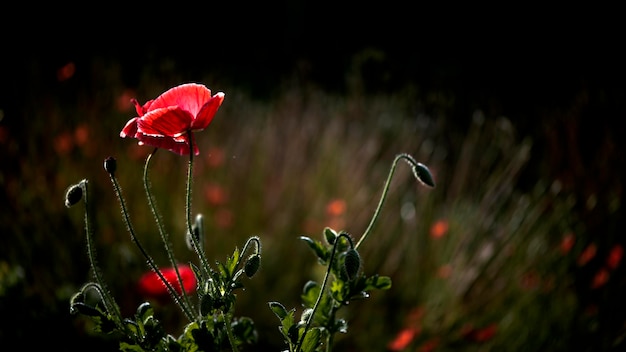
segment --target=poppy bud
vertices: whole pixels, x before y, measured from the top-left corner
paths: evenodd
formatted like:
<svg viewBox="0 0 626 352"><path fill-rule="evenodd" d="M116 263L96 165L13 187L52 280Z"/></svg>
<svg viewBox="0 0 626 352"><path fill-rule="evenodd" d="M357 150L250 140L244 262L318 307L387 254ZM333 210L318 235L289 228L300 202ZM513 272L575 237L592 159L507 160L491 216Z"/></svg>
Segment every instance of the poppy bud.
<svg viewBox="0 0 626 352"><path fill-rule="evenodd" d="M76 184L69 187L66 192L65 199L65 206L69 208L77 203L82 199L83 191L82 182L84 182L85 181L81 181L81 183Z"/></svg>
<svg viewBox="0 0 626 352"><path fill-rule="evenodd" d="M261 258L259 254L252 254L246 261L244 267L244 271L247 277L250 278L257 272L260 266L260 262Z"/></svg>
<svg viewBox="0 0 626 352"><path fill-rule="evenodd" d="M414 165L413 165L412 169L415 176L419 181L426 185L431 187L435 187L435 183L433 179L432 175L428 167L423 164L418 162Z"/></svg>
<svg viewBox="0 0 626 352"><path fill-rule="evenodd" d="M110 156L104 160L104 168L108 173L112 175L115 173L117 164L116 163L116 159Z"/></svg>
<svg viewBox="0 0 626 352"><path fill-rule="evenodd" d="M350 248L345 254L344 263L344 267L349 280L353 280L359 272L361 261L360 256L356 250Z"/></svg>

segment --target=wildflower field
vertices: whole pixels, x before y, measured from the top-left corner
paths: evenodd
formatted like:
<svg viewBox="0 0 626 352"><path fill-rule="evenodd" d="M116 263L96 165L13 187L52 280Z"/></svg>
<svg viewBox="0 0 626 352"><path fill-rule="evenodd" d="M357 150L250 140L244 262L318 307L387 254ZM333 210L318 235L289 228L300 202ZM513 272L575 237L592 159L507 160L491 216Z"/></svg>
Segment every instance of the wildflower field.
<svg viewBox="0 0 626 352"><path fill-rule="evenodd" d="M578 88L557 103L519 107L486 100L473 102L449 88L411 84L376 90L364 64L375 54L364 52L354 58L343 80L344 89L329 89L297 70L255 89L216 72L189 70L166 58L144 66L134 82L125 81L123 64L106 58L31 67L28 89L20 93L20 104L0 106L1 210L0 220L0 342L28 348L35 340L67 350L117 351L117 340L96 330L93 320L70 313L70 299L92 275L86 246L84 212L63 206L68 186L89 179L89 206L99 267L125 318L134 315L140 302L149 301L168 334L179 336L187 319L159 283L150 283L150 268L130 238L103 162L110 156L117 160L116 174L138 237L160 266L169 262L144 193L143 166L153 148L119 136L127 121L137 115L131 98L143 103L178 84L197 82L226 97L209 126L194 136L199 152L194 158L193 214L204 214L204 250L210 264L224 261L252 235L261 239L263 254L259 269L237 293L235 313L253 319L259 340L245 350L285 350L280 322L267 303L277 301L301 314L303 286L310 280L322 281L325 270L301 236L322 240L326 227L345 232L359 241L377 207L395 156L405 152L428 167L437 185L429 189L415 180L408 164L398 163L379 217L360 250L362 272L391 278L391 288L371 291L368 297L353 301L338 313L347 323L347 330L335 336L335 351L617 351L626 348L624 241L624 92ZM187 243L185 216L187 158L164 150L153 155L150 187L180 263L197 262Z"/></svg>

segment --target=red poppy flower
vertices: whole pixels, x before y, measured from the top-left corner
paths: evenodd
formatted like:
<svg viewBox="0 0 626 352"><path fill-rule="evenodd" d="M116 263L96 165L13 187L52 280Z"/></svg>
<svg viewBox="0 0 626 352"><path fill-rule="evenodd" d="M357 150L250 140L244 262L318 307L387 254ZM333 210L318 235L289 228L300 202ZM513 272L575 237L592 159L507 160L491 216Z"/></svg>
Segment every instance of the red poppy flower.
<svg viewBox="0 0 626 352"><path fill-rule="evenodd" d="M193 146L194 154L199 155L199 150L192 136L189 132L202 130L209 125L224 99L224 93L220 92L212 96L210 89L201 84L189 83L171 88L155 99L147 102L142 106L136 100L132 99L139 116L129 120L120 133L121 138L132 137L139 139L139 143L169 150L182 155L189 154L190 142Z"/></svg>
<svg viewBox="0 0 626 352"><path fill-rule="evenodd" d="M146 273L139 279L138 286L140 293L144 296L154 298L163 298L168 296L169 294L167 287L157 274L156 272L152 271ZM187 265L179 265L178 270L182 280L184 288L186 292L193 292L196 288L197 281L192 269ZM180 284L179 284L175 269L172 267L160 269L163 276L170 284L174 288L178 294L182 293Z"/></svg>

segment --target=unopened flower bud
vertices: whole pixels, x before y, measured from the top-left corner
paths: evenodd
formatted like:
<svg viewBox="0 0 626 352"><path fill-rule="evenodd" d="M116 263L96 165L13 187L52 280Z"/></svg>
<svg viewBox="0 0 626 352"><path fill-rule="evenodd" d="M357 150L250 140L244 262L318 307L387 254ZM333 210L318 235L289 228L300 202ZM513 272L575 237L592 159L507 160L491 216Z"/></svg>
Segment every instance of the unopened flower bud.
<svg viewBox="0 0 626 352"><path fill-rule="evenodd" d="M65 206L69 208L77 203L82 199L83 191L82 185L81 183L70 186L67 190L65 197Z"/></svg>
<svg viewBox="0 0 626 352"><path fill-rule="evenodd" d="M416 163L412 168L414 174L417 179L424 184L430 187L435 187L435 183L431 173L427 166L421 163Z"/></svg>
<svg viewBox="0 0 626 352"><path fill-rule="evenodd" d="M261 258L259 254L252 254L246 261L244 267L244 271L247 277L250 278L254 275L255 275L258 270L260 266L260 262Z"/></svg>
<svg viewBox="0 0 626 352"><path fill-rule="evenodd" d="M104 168L108 173L112 175L115 173L117 166L116 159L110 156L104 160Z"/></svg>
<svg viewBox="0 0 626 352"><path fill-rule="evenodd" d="M359 272L361 261L359 253L354 249L349 249L345 254L344 263L344 267L349 280L353 280Z"/></svg>

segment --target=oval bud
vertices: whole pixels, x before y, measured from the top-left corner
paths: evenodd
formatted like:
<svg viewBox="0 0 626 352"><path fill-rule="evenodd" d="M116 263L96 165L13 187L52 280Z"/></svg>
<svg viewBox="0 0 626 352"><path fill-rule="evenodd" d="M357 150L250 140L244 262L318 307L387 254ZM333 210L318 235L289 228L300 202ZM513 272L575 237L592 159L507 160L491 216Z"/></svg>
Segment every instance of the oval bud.
<svg viewBox="0 0 626 352"><path fill-rule="evenodd" d="M344 262L344 267L349 280L355 279L360 269L361 261L359 253L354 249L350 249L345 253Z"/></svg>
<svg viewBox="0 0 626 352"><path fill-rule="evenodd" d="M260 255L256 254L252 254L246 261L244 267L244 271L247 277L250 278L254 275L255 275L258 270L260 266L260 259L261 261Z"/></svg>
<svg viewBox="0 0 626 352"><path fill-rule="evenodd" d="M71 186L67 189L65 197L65 206L69 208L77 203L82 199L83 191L81 184L80 183Z"/></svg>
<svg viewBox="0 0 626 352"><path fill-rule="evenodd" d="M435 183L431 173L427 166L419 162L413 166L413 172L416 178L425 185L429 186L430 187L435 187Z"/></svg>
<svg viewBox="0 0 626 352"><path fill-rule="evenodd" d="M112 175L115 173L117 166L116 159L110 156L104 160L104 168L108 173Z"/></svg>

